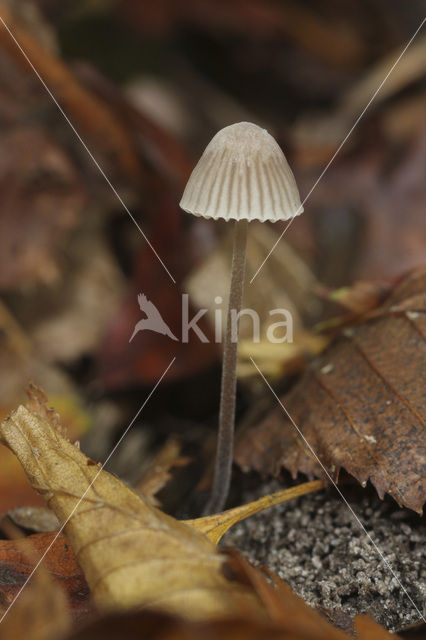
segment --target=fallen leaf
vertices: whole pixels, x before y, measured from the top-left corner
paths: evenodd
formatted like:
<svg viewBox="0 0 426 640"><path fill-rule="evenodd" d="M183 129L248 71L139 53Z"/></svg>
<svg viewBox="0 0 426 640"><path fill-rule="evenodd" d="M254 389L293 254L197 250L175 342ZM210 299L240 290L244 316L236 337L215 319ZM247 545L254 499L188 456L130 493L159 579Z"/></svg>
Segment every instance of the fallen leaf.
<svg viewBox="0 0 426 640"><path fill-rule="evenodd" d="M336 303L348 311L352 312L353 314L358 315L365 313L378 306L383 302L391 287L385 283L375 281L371 282L362 281L358 281L349 287L344 287L334 290L318 287L316 293L325 300Z"/></svg>
<svg viewBox="0 0 426 640"><path fill-rule="evenodd" d="M70 541L90 587L93 598L98 607L107 609L134 606L152 607L194 618L199 618L229 614L246 607L261 610L261 605L253 593L226 571L226 556L218 552L215 546L207 537L190 526L159 511L118 479L101 469L77 448L61 435L57 428L58 422L45 410L44 399L33 390L30 407L38 413L21 406L2 423L0 437L14 452L23 466L33 487L45 496L48 505L56 514L62 523L67 522L65 532Z"/></svg>
<svg viewBox="0 0 426 640"><path fill-rule="evenodd" d="M323 481L316 481L262 498L254 503L211 517L185 523L168 516L149 504L119 480L101 469L66 439L62 432L58 415L46 407L44 394L32 387L29 408L21 406L0 426L0 437L15 453L23 465L31 482L45 497L62 522L66 521L65 529L76 554L71 552L63 535L54 540L51 534L30 537L40 548L54 542L47 556L47 569L53 572L57 560L60 566L59 575L64 575L64 551L69 552L66 579L75 572L77 557L83 569L94 600L99 608L107 611L136 606L146 611L110 616L72 634L73 638L109 638L119 619L128 638L132 637L136 615L145 630L152 628L153 638L223 638L274 638L285 640L347 640L347 636L301 600L275 575L268 573L269 580L235 552L219 553L209 536L217 541L229 525L276 502L321 488ZM0 564L2 548L8 562L21 558L18 542L0 542ZM27 566L20 580L14 580L20 587L31 568ZM60 558L52 561L55 550ZM207 535L195 529L202 528Z"/></svg>
<svg viewBox="0 0 426 640"><path fill-rule="evenodd" d="M330 313L330 317L317 323L314 327L314 333L332 335L346 326L353 324L359 317L379 307L390 293L395 282L394 279L393 283L388 281L374 281L370 282L362 281L357 281L353 285L336 289L331 289L322 285L318 285L315 293L321 299L338 308L337 315Z"/></svg>
<svg viewBox="0 0 426 640"><path fill-rule="evenodd" d="M109 615L90 623L69 636L66 640L116 640L116 638L126 638L126 640L139 640L143 637L152 640L246 640L317 640L314 636L299 636L289 635L273 622L267 621L262 622L248 615L244 618L231 618L198 623L156 612L144 611ZM343 635L338 640L349 640L349 636ZM144 635L141 637L141 628Z"/></svg>
<svg viewBox="0 0 426 640"><path fill-rule="evenodd" d="M321 489L326 485L321 481L312 481L286 489L272 493L252 502L225 511L220 513L207 516L193 520L187 520L186 523L201 531L211 540L217 545L226 532L235 524L259 512L297 497L308 494Z"/></svg>
<svg viewBox="0 0 426 640"><path fill-rule="evenodd" d="M396 286L384 305L363 318L362 322L344 330L335 341L312 365L292 390L282 398L282 403L330 474L336 479L342 466L363 485L370 479L381 498L387 492L400 504L421 513L426 494L424 461L426 401L424 391L424 367L426 359L426 268L419 268L404 279ZM295 477L298 472L321 477L322 469L280 406L276 406L261 423L250 427L241 434L236 450L236 461L245 469L255 469L264 474L277 474L285 466Z"/></svg>
<svg viewBox="0 0 426 640"><path fill-rule="evenodd" d="M235 560L234 570L242 572L260 598L267 611L270 618L276 622L284 633L290 638L303 638L315 640L342 640L348 637L345 633L334 627L322 616L315 610L309 606L298 596L294 593L288 585L275 574L266 570L265 572L272 582L267 581L262 573L251 565L244 558L237 556Z"/></svg>
<svg viewBox="0 0 426 640"><path fill-rule="evenodd" d="M355 618L354 627L355 625L356 636L358 640L398 640L398 636L386 630L372 619L364 615L359 615Z"/></svg>
<svg viewBox="0 0 426 640"><path fill-rule="evenodd" d="M143 629L143 637L148 637L153 640L287 640L348 640L353 637L334 627L321 615L296 595L279 578L272 576L272 581L267 581L261 571L252 567L245 561L233 555L230 560L233 570L257 592L269 614L269 619L264 617L259 618L254 611L246 610L245 615L205 621L194 621L156 611L133 611L110 614L88 623L70 635L67 640L114 640L118 637L124 637L128 640L139 640ZM371 620L362 615L356 619L359 630L359 640L398 640L398 636L389 633Z"/></svg>
<svg viewBox="0 0 426 640"><path fill-rule="evenodd" d="M11 609L4 612L4 617L0 615L1 626L0 637L6 639L24 637L28 640L54 640L65 635L71 627L71 618L65 593L55 582L45 566L40 565L34 573L28 587L17 594ZM36 551L29 538L20 538L22 559L29 561L35 567L39 561L41 554ZM13 524L9 523L6 526L13 535L20 535Z"/></svg>
<svg viewBox="0 0 426 640"><path fill-rule="evenodd" d="M136 486L136 490L140 493L155 506L159 506L155 497L158 492L165 486L172 476L172 468L184 466L190 462L190 458L182 456L180 452L181 448L177 439L171 436L160 450L154 457Z"/></svg>
<svg viewBox="0 0 426 640"><path fill-rule="evenodd" d="M79 618L87 614L91 609L89 601L89 590L84 576L69 542L62 533L54 542L54 533L36 534L24 539L12 540L0 540L0 617L12 601L31 573L36 563L35 558L26 553L28 540L39 558L52 543L52 545L43 562L45 569L63 589L67 596L68 604L73 618ZM16 635L11 637L21 637Z"/></svg>
<svg viewBox="0 0 426 640"><path fill-rule="evenodd" d="M31 487L21 466L12 452L1 446L0 451L0 514L17 507L41 507L44 503L42 497ZM91 424L89 415L78 398L70 393L52 394L50 398L60 410L62 418L62 423L73 440L78 439L87 432ZM42 368L35 363L36 369L31 371L31 363L26 362L23 372L19 373L18 379L13 386L13 391L4 384L0 396L0 419L5 418L12 407L1 407L1 401L4 400L3 394L9 391L12 398L20 379L22 385L24 373L37 373L42 377L41 372ZM8 375L9 382L15 376L9 375L9 369L3 373ZM53 377L46 371L46 380Z"/></svg>
<svg viewBox="0 0 426 640"><path fill-rule="evenodd" d="M10 509L22 505L37 505L42 506L44 502L41 496L32 489L21 466L12 452L2 447L0 450L0 513L5 513Z"/></svg>

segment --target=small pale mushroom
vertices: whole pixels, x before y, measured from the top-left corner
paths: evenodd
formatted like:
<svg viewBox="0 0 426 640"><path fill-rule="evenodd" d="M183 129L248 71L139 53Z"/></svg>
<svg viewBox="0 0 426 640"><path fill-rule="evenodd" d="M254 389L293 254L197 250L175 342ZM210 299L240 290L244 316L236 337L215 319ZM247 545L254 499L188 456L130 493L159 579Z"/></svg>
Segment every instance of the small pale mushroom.
<svg viewBox="0 0 426 640"><path fill-rule="evenodd" d="M246 261L246 243L248 222L255 220L276 222L292 218L303 211L295 179L283 153L276 141L266 130L252 123L242 122L224 128L216 134L206 148L188 181L180 203L182 209L197 216L216 219L234 220L234 236L230 291L226 330L224 343L217 451L212 489L205 513L216 513L224 508L229 492L232 467L236 393L236 377L238 332L232 332L231 309L236 315L241 311Z"/></svg>

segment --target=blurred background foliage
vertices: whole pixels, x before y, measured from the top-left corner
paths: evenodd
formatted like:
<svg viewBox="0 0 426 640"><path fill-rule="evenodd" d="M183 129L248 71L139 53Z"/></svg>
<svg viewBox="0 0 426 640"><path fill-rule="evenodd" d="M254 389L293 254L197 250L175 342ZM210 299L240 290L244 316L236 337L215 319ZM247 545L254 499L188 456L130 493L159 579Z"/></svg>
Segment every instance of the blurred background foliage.
<svg viewBox="0 0 426 640"><path fill-rule="evenodd" d="M111 463L113 470L135 483L142 477L145 462L171 432L180 435L184 451L196 459L194 475L179 471L167 505L171 510L191 488L213 451L220 375L220 351L215 343L201 345L196 337L187 345L177 345L165 336L143 333L129 345L129 338L140 315L136 297L142 291L156 304L174 332L180 334L180 293L189 292L193 311L227 292L229 268L229 235L225 224L202 221L179 211L178 203L186 181L201 151L219 128L241 120L257 122L275 135L293 167L306 211L292 226L246 293L246 303L260 312L285 305L294 313L296 343L272 350L269 345L256 345L258 362L284 389L328 341L335 316L360 313L379 304L390 285L410 269L425 262L426 36L422 29L319 182L319 177L424 17L425 2L392 0L320 0L84 0L57 3L52 0L21 0L19 4L1 0L0 13L96 160L95 164L4 27L0 27L0 411L4 415L20 400L29 377L41 384L62 411L73 437L84 437L86 450L96 459L103 459L172 358L178 356L167 378ZM283 230L283 226L252 225L249 245L248 276L253 275ZM251 343L242 331L240 413L263 400L254 373L246 358ZM0 479L6 487L0 508L39 499L18 480L18 468ZM174 285L133 222L145 233L177 281ZM130 218L96 164L100 166L135 219ZM212 337L211 314L203 320L203 329ZM325 335L317 333L318 322L330 330Z"/></svg>

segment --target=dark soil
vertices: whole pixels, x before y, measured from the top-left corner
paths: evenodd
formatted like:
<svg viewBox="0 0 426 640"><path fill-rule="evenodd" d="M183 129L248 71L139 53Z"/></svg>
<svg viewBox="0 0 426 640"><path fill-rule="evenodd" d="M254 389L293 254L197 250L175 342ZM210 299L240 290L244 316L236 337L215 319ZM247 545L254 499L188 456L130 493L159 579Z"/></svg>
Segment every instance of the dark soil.
<svg viewBox="0 0 426 640"><path fill-rule="evenodd" d="M425 520L411 511L401 509L388 497L382 502L371 487L365 490L351 487L343 491L354 511L384 556L385 563L337 492L331 488L265 511L235 526L224 538L223 545L236 547L255 564L269 567L290 585L306 602L317 608L329 610L332 615L365 613L390 630L399 630L422 619L420 614L425 614L426 589L426 537ZM245 502L283 487L273 480L255 495L251 493L244 496Z"/></svg>

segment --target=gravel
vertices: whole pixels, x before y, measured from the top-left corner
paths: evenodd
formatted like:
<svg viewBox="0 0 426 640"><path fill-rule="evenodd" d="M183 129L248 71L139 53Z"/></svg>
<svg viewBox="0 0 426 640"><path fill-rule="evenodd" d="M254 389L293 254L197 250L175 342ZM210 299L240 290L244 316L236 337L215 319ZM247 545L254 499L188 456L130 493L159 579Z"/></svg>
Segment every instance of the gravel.
<svg viewBox="0 0 426 640"><path fill-rule="evenodd" d="M422 619L418 611L425 615L426 587L426 538L425 519L408 510L401 509L388 497L382 502L371 487L365 490L350 487L343 490L352 508L382 554L382 558L336 491L331 488L265 511L235 526L223 539L222 546L236 546L253 564L266 566L276 572L310 605L339 614L354 615L365 612L389 630L399 630ZM245 502L282 488L276 480L266 485L257 494L251 493L244 496Z"/></svg>

